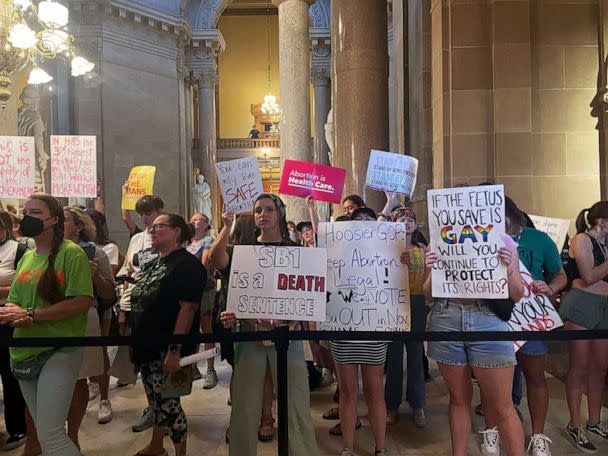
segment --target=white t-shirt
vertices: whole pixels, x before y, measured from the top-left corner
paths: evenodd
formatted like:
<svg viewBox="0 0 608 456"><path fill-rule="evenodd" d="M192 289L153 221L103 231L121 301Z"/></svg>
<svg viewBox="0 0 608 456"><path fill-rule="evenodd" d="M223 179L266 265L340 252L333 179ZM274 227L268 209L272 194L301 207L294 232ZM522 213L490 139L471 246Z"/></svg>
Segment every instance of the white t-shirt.
<svg viewBox="0 0 608 456"><path fill-rule="evenodd" d="M19 242L9 238L4 244L0 246L0 286L6 287L11 285L15 274L15 267L14 263Z"/></svg>
<svg viewBox="0 0 608 456"><path fill-rule="evenodd" d="M108 257L111 266L119 266L119 249L117 245L113 243L109 243L107 244L99 247L105 252Z"/></svg>

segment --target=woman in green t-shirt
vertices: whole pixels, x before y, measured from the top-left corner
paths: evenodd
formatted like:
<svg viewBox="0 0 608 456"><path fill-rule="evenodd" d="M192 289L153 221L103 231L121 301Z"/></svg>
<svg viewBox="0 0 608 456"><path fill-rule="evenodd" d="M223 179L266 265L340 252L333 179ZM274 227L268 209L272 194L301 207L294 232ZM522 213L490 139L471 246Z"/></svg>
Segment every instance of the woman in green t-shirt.
<svg viewBox="0 0 608 456"><path fill-rule="evenodd" d="M19 264L5 306L0 309L0 323L15 327L14 337L37 337L84 336L88 309L92 304L93 291L90 266L86 255L80 247L70 241L64 240L64 218L63 207L54 197L41 193L35 193L26 202L21 227L22 234L36 240L36 249L26 253ZM80 452L68 436L64 426L82 359L82 349L66 348L57 350L50 347L22 348L10 348L12 363L38 358L47 358L38 377L18 379L21 389L37 429L44 455L79 456Z"/></svg>

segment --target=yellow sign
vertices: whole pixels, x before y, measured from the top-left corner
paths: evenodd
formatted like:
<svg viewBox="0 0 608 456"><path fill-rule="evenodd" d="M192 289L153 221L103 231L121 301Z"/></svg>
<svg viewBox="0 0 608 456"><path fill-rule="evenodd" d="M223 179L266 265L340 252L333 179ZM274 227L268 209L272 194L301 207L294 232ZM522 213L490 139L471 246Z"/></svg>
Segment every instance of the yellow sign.
<svg viewBox="0 0 608 456"><path fill-rule="evenodd" d="M138 166L132 168L129 175L127 187L125 189L122 196L121 209L134 210L137 200L143 196L152 195L156 168L155 166Z"/></svg>

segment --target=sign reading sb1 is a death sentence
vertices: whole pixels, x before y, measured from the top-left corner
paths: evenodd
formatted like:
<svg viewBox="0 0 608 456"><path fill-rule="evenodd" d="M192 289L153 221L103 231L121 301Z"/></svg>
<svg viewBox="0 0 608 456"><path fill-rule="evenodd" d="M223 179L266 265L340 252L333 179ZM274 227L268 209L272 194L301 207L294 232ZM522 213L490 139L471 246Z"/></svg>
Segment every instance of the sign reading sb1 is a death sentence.
<svg viewBox="0 0 608 456"><path fill-rule="evenodd" d="M456 188L432 190L428 191L429 226L431 249L440 256L432 271L432 296L438 298L504 298L508 297L507 280L507 269L500 261L497 254L499 249L504 246L505 222L504 187L500 185Z"/></svg>
<svg viewBox="0 0 608 456"><path fill-rule="evenodd" d="M0 136L0 198L26 199L34 192L35 182L35 145L33 137L6 136Z"/></svg>
<svg viewBox="0 0 608 456"><path fill-rule="evenodd" d="M263 188L257 157L246 157L246 158L216 163L216 168L217 178L220 186L223 199L227 212L240 213L252 211L256 197L263 192Z"/></svg>
<svg viewBox="0 0 608 456"><path fill-rule="evenodd" d="M313 248L257 245L258 246L235 246L230 274L227 301L227 310L235 312L237 318L312 321L319 321L325 319L326 293L326 250L319 248Z"/></svg>
<svg viewBox="0 0 608 456"><path fill-rule="evenodd" d="M51 163L51 192L54 197L74 197L97 198L97 173L96 136L51 135L50 139Z"/></svg>
<svg viewBox="0 0 608 456"><path fill-rule="evenodd" d="M282 194L291 195L304 198L310 195L314 200L340 204L341 200L346 171L347 170L319 164L290 160L285 160L281 178L279 192Z"/></svg>
<svg viewBox="0 0 608 456"><path fill-rule="evenodd" d="M386 190L404 195L411 198L415 187L418 167L418 160L410 156L394 153L372 150L369 158L365 185L370 188L377 190Z"/></svg>
<svg viewBox="0 0 608 456"><path fill-rule="evenodd" d="M549 298L541 294L535 294L532 290L532 284L534 279L520 260L520 271L525 283L524 294L521 300L515 304L511 317L508 323L509 331L549 331L563 326L563 322L559 314L555 309ZM514 341L515 351L519 350L526 342L524 341Z"/></svg>
<svg viewBox="0 0 608 456"><path fill-rule="evenodd" d="M396 223L361 221L352 222L320 223L318 236L319 246L327 248L328 298L326 317L320 325L319 330L388 331L405 331L410 329L410 305L407 267L400 262L400 256L406 249L406 233L404 224Z"/></svg>
<svg viewBox="0 0 608 456"><path fill-rule="evenodd" d="M128 183L122 196L121 209L130 210L134 210L137 200L143 196L152 195L156 168L155 166L136 166L131 169L128 179Z"/></svg>

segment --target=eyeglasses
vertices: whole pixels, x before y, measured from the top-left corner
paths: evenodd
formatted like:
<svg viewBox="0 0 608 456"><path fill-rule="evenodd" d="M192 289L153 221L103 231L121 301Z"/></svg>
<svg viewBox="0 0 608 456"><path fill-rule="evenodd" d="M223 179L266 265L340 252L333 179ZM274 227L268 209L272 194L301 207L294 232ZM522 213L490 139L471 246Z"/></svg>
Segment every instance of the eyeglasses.
<svg viewBox="0 0 608 456"><path fill-rule="evenodd" d="M161 230L165 228L176 228L169 224L164 224L160 223L158 224L154 224L150 227L150 231L153 232Z"/></svg>

